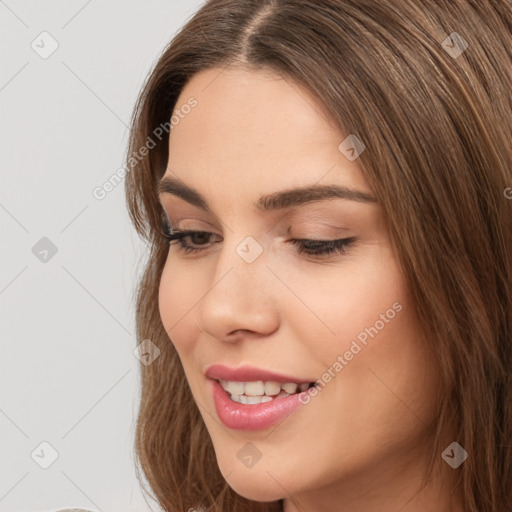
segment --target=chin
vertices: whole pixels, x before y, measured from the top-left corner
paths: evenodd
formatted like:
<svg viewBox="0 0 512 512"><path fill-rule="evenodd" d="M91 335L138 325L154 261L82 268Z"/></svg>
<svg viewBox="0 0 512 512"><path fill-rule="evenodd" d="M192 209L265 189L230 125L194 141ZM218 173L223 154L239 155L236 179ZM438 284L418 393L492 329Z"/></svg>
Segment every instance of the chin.
<svg viewBox="0 0 512 512"><path fill-rule="evenodd" d="M235 469L231 468L224 473L221 466L221 471L229 486L238 494L247 499L260 502L270 502L279 500L285 498L287 494L284 489L291 493L294 490L289 488L294 485L292 482L284 481L276 468L275 472L262 467L257 469L256 467L244 469L238 467Z"/></svg>
<svg viewBox="0 0 512 512"><path fill-rule="evenodd" d="M244 482L235 478L231 475L228 482L231 488L238 494L249 500L261 502L270 502L279 500L286 497L283 488L279 486L276 482L269 477L266 479L262 479L258 482L254 483Z"/></svg>

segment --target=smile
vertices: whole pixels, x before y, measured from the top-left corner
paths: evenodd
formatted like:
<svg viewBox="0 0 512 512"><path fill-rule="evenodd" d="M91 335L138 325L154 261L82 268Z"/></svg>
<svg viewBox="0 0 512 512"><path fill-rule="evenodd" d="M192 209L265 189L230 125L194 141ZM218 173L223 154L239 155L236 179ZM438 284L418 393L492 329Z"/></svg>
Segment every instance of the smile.
<svg viewBox="0 0 512 512"><path fill-rule="evenodd" d="M282 383L274 381L257 381L241 382L219 379L219 383L233 401L244 404L257 404L269 402L277 398L290 396L300 392L305 391L314 385L314 383Z"/></svg>
<svg viewBox="0 0 512 512"><path fill-rule="evenodd" d="M231 381L224 381L222 386L219 380L208 379L210 390L218 417L223 424L230 429L251 431L265 429L279 423L308 402L307 397L310 389L301 390L300 384L287 383L281 384L274 382L252 381L245 382ZM273 395L268 395L264 392L260 395L247 395L247 393L265 390L265 384L269 384L269 392L279 391ZM238 390L243 390L243 394L232 393L224 388L226 387ZM316 387L315 383L302 383L302 387ZM292 391L292 385L295 392L291 395L284 390ZM279 384L279 390L275 384Z"/></svg>

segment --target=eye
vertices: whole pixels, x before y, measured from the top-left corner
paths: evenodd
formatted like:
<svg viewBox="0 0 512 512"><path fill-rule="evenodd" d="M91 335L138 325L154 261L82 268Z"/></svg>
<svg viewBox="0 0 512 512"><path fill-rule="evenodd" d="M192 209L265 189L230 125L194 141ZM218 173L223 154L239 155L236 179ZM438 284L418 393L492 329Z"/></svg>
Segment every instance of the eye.
<svg viewBox="0 0 512 512"><path fill-rule="evenodd" d="M217 235L207 231L183 230L173 230L170 226L167 221L164 221L163 229L163 233L169 244L172 245L173 241L177 241L178 248L186 254L193 253L198 253L207 249L209 245L209 238ZM341 239L327 240L293 239L288 242L298 246L298 254L304 253L310 256L325 256L333 254L342 254L346 253L352 244L356 241L355 237ZM192 241L192 245L186 241L188 239Z"/></svg>
<svg viewBox="0 0 512 512"><path fill-rule="evenodd" d="M293 239L289 242L296 244L298 247L298 253L300 254L304 252L309 255L321 255L340 254L344 254L356 240L354 236L349 238L332 240L320 240L298 239Z"/></svg>
<svg viewBox="0 0 512 512"><path fill-rule="evenodd" d="M186 242L185 239L195 239L194 244L198 244L200 246L204 246L207 242L209 236L213 236L214 234L206 231L188 230L183 230L173 229L166 217L162 217L163 224L162 226L163 234L169 245L178 245L178 248L186 254L193 252L199 252L205 249L202 247L195 247ZM177 244L172 243L177 240Z"/></svg>
<svg viewBox="0 0 512 512"><path fill-rule="evenodd" d="M208 240L208 236L212 236L215 234L208 232L204 231L182 230L176 230L171 233L165 234L170 246L174 240L178 241L179 249L183 250L186 254L192 252L199 252L204 250L204 247L195 247L189 243L185 241L187 238L192 240L195 238L196 241L192 244L207 245L207 243L201 243Z"/></svg>

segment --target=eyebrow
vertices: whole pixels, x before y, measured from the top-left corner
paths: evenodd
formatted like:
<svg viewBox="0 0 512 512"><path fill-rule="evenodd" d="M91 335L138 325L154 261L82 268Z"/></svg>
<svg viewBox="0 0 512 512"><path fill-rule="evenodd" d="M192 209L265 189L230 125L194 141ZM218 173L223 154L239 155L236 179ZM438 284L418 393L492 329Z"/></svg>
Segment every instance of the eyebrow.
<svg viewBox="0 0 512 512"><path fill-rule="evenodd" d="M336 198L355 201L365 203L373 203L378 202L376 198L366 193L343 186L335 185L312 185L308 186L289 189L278 192L262 196L256 201L253 204L258 211L265 212L279 210L292 207L296 207L307 203ZM157 191L158 195L165 194L175 195L191 204L200 208L206 212L213 213L206 200L198 191L190 187L178 178L172 178L165 175L159 182L157 186Z"/></svg>

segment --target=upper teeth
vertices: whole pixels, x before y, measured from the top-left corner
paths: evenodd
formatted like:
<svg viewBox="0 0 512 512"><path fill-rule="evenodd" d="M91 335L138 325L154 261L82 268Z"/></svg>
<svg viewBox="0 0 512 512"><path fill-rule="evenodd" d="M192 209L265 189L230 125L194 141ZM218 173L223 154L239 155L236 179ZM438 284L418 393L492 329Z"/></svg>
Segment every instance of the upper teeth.
<svg viewBox="0 0 512 512"><path fill-rule="evenodd" d="M219 381L224 390L228 392L232 395L261 396L265 395L270 396L278 395L282 390L289 394L293 394L297 392L297 388L299 388L301 392L307 390L310 384L306 383L296 384L298 383L281 383L273 381L260 381L244 382L228 381L221 379Z"/></svg>

